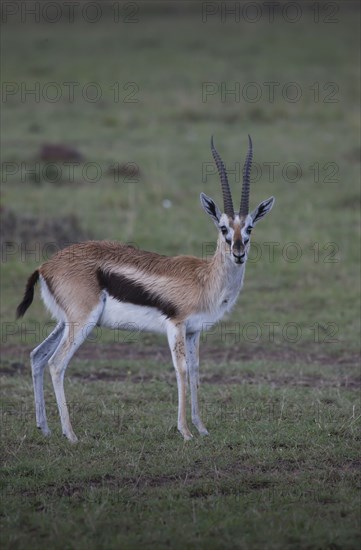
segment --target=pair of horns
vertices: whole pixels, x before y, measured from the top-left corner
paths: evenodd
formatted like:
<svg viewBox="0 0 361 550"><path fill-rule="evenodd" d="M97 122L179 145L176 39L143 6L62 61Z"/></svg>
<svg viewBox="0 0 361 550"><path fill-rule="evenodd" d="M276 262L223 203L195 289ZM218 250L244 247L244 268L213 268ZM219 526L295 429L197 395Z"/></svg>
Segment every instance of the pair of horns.
<svg viewBox="0 0 361 550"><path fill-rule="evenodd" d="M224 211L229 217L234 217L234 210L233 203L226 170L222 160L214 145L213 136L211 137L211 151L217 167L221 182L224 204ZM243 170L243 179L241 199L239 213L240 216L246 216L249 211L250 178L253 156L253 150L251 137L248 134L249 143L248 150Z"/></svg>

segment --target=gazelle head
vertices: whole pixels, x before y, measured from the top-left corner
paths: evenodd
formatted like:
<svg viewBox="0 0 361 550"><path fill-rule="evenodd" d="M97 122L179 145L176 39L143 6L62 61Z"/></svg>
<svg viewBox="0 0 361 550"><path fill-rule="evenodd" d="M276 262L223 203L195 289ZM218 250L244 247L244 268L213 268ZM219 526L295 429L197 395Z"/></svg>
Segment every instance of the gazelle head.
<svg viewBox="0 0 361 550"><path fill-rule="evenodd" d="M212 199L203 193L200 194L201 203L205 211L210 215L214 222L220 233L220 238L223 242L224 248L234 263L241 265L245 263L247 259L250 246L250 237L252 229L257 222L261 219L272 209L275 199L271 197L260 203L255 210L249 213L250 176L253 154L252 141L249 135L249 146L243 170L243 178L242 191L239 211L235 213L226 170L223 162L213 143L213 136L211 139L211 150L220 176L224 205L223 214Z"/></svg>

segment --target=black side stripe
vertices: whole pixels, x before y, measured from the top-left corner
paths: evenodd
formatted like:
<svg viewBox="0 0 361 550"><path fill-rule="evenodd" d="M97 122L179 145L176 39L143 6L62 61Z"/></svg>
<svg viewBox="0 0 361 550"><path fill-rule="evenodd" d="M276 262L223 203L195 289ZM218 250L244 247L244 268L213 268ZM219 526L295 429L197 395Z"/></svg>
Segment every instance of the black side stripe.
<svg viewBox="0 0 361 550"><path fill-rule="evenodd" d="M97 271L97 277L100 287L108 292L114 298L121 302L126 302L142 306L146 306L156 308L169 318L173 318L177 316L178 311L176 305L165 299L148 291L141 283L135 281L128 277L116 273L106 272L99 268Z"/></svg>

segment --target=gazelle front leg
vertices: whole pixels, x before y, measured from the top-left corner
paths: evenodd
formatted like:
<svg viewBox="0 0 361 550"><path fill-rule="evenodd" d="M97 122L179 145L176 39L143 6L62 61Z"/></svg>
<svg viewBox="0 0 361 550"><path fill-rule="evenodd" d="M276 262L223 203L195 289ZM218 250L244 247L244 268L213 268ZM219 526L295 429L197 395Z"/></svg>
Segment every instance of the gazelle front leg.
<svg viewBox="0 0 361 550"><path fill-rule="evenodd" d="M187 354L187 360L191 398L191 403L192 421L201 435L209 435L209 433L205 427L200 417L198 399L199 375L199 345L200 331L195 333L187 334L186 338Z"/></svg>
<svg viewBox="0 0 361 550"><path fill-rule="evenodd" d="M178 394L178 422L177 426L185 440L189 440L193 437L187 425L186 414L186 395L187 373L186 348L186 341L185 328L182 323L177 323L169 322L167 329L167 333L168 341L177 378Z"/></svg>

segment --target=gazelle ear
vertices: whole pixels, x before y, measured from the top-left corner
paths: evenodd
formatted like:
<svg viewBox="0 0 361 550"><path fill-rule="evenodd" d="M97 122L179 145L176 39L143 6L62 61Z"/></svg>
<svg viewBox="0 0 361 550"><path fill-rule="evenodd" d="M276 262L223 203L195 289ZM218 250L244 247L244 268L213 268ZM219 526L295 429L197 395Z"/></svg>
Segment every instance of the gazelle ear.
<svg viewBox="0 0 361 550"><path fill-rule="evenodd" d="M272 208L275 201L275 197L271 197L260 203L254 211L250 214L253 221L253 224L255 224L267 214Z"/></svg>
<svg viewBox="0 0 361 550"><path fill-rule="evenodd" d="M201 192L200 197L200 199L202 206L206 213L210 215L215 223L218 225L220 218L222 214L221 212L213 200L205 194Z"/></svg>

